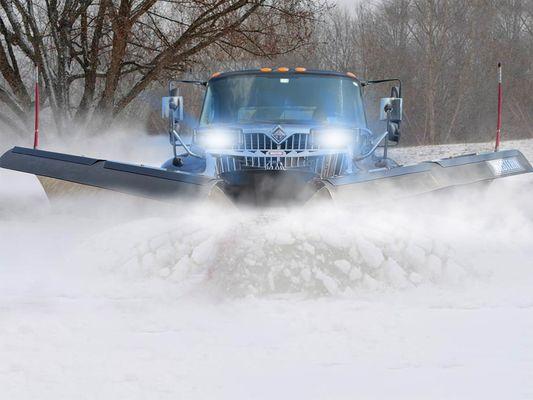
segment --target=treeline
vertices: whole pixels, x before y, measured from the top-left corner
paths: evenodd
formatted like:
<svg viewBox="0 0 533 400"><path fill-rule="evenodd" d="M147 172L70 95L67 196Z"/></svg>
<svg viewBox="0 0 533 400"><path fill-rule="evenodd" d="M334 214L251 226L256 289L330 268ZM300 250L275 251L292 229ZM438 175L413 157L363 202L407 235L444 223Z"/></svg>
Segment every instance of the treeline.
<svg viewBox="0 0 533 400"><path fill-rule="evenodd" d="M148 117L152 131L165 127L158 117L159 99L169 78L206 78L215 71L272 65L300 66L354 72L363 79L400 78L403 83L404 109L403 144L419 144L489 140L494 136L496 115L497 63L502 61L504 74L504 136L508 138L533 137L533 0L381 0L334 7L322 0L72 0L67 2L47 0L0 0L0 121L4 129L19 130L31 125L32 101L31 85L34 64L39 66L43 108L51 111L55 130L66 132L73 126L93 127L88 132L99 132L114 121ZM378 97L388 96L386 88L369 87L365 94L370 118L376 117ZM190 112L197 112L199 94L185 87Z"/></svg>
<svg viewBox="0 0 533 400"><path fill-rule="evenodd" d="M522 138L533 137L533 0L382 0L371 4L358 4L331 11L314 36L317 46L309 46L298 61L314 60L316 67L344 71L352 71L368 79L391 77L402 78L404 93L404 111L403 142L417 144L491 140L495 132L497 101L497 62L503 62L504 107L503 112L504 135L508 138ZM368 109L377 109L374 93L368 93Z"/></svg>

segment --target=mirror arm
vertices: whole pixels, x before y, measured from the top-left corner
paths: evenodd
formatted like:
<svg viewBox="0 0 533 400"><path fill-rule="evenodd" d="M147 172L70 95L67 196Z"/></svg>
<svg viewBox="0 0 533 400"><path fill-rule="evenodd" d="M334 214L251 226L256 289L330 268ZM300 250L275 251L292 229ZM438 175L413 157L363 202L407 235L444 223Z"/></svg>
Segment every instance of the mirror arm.
<svg viewBox="0 0 533 400"><path fill-rule="evenodd" d="M179 125L174 120L174 116L173 114L175 110L173 110L171 115L169 119L169 133L172 146L173 150L174 160L179 160L176 147L177 147L177 141L183 147L188 155L193 157L200 158L205 158L200 155L198 155L191 150L188 145L186 145L184 141L179 134L175 128L179 129Z"/></svg>
<svg viewBox="0 0 533 400"><path fill-rule="evenodd" d="M180 90L176 87L172 88L173 80L169 84L169 91L170 97L168 98L170 103L168 106L169 121L168 130L173 150L174 159L173 163L177 166L182 166L182 161L177 153L177 141L183 147L188 155L194 157L203 159L204 157L193 152L181 137L177 130L179 130L179 124L176 123L175 116L176 111L180 112L179 120L183 120L183 111L182 98L178 96ZM171 101L178 99L175 104ZM165 111L163 111L164 115Z"/></svg>
<svg viewBox="0 0 533 400"><path fill-rule="evenodd" d="M207 81L193 80L170 80L169 83L169 91L171 91L176 85L174 84L178 84L182 83L185 84L189 84L206 87L208 83Z"/></svg>
<svg viewBox="0 0 533 400"><path fill-rule="evenodd" d="M390 79L373 80L369 80L362 82L361 81L362 86L366 86L374 84L378 84L390 82L398 82L398 95L400 99L402 96L402 83L401 79L397 78L392 78Z"/></svg>
<svg viewBox="0 0 533 400"><path fill-rule="evenodd" d="M173 145L174 157L177 158L176 143L176 139L180 144L183 148L184 148L188 155L194 157L203 159L204 157L193 152L185 143L179 134L175 129L172 129L171 134L172 139L173 141Z"/></svg>
<svg viewBox="0 0 533 400"><path fill-rule="evenodd" d="M388 135L387 136L384 143L383 160L386 160L388 157L388 145L390 132L389 127L390 129L391 117L391 113L392 109L390 106L386 108L387 118L387 131L386 131Z"/></svg>
<svg viewBox="0 0 533 400"><path fill-rule="evenodd" d="M370 151L358 157L354 158L354 161L360 161L372 155L377 148L384 139L388 136L389 132L387 131L386 130L378 139L378 140L373 146Z"/></svg>

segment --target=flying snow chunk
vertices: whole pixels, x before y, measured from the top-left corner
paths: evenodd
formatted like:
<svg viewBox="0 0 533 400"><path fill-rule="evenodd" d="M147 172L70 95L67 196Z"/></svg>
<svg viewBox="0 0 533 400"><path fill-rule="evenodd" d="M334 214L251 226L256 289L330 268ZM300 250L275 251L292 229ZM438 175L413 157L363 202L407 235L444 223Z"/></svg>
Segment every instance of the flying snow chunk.
<svg viewBox="0 0 533 400"><path fill-rule="evenodd" d="M400 289L404 289L411 286L407 280L406 273L402 267L392 258L388 258L385 262L383 266L383 270L387 281L392 287Z"/></svg>
<svg viewBox="0 0 533 400"><path fill-rule="evenodd" d="M213 240L209 239L204 241L199 245L195 248L191 256L194 262L199 265L204 265L210 261L215 257L217 249L216 250L216 245Z"/></svg>
<svg viewBox="0 0 533 400"><path fill-rule="evenodd" d="M354 266L351 270L349 275L349 279L352 281L360 280L362 278L363 274L360 268L356 266Z"/></svg>
<svg viewBox="0 0 533 400"><path fill-rule="evenodd" d="M351 266L351 264L346 260L335 260L334 263L335 267L341 272L345 274L348 274L350 270Z"/></svg>
<svg viewBox="0 0 533 400"><path fill-rule="evenodd" d="M360 238L357 242L359 251L362 257L364 262L371 268L376 269L382 264L385 259L383 254L381 250L376 246L372 243L365 239Z"/></svg>
<svg viewBox="0 0 533 400"><path fill-rule="evenodd" d="M423 248L419 246L414 244L410 244L405 251L405 260L410 268L418 272L424 270L426 262L426 256L425 252Z"/></svg>
<svg viewBox="0 0 533 400"><path fill-rule="evenodd" d="M315 277L320 281L321 281L324 286L329 293L333 295L334 294L338 294L339 292L339 288L337 282L331 277L325 274L321 271L317 269L315 272Z"/></svg>
<svg viewBox="0 0 533 400"><path fill-rule="evenodd" d="M364 274L363 279L363 287L370 290L377 290L380 286L378 281L369 275L368 274Z"/></svg>

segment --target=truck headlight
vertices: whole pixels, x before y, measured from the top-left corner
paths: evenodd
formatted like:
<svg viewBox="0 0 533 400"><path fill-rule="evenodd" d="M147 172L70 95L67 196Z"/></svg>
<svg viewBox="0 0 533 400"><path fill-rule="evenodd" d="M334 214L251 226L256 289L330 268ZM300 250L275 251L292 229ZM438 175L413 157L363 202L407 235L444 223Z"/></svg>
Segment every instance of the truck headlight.
<svg viewBox="0 0 533 400"><path fill-rule="evenodd" d="M225 149L231 149L237 141L238 137L238 131L234 130L224 129L209 129L198 132L198 142L200 146L208 150Z"/></svg>
<svg viewBox="0 0 533 400"><path fill-rule="evenodd" d="M355 135L353 130L348 129L336 128L328 128L314 131L315 140L320 147L330 149L343 149L353 144Z"/></svg>

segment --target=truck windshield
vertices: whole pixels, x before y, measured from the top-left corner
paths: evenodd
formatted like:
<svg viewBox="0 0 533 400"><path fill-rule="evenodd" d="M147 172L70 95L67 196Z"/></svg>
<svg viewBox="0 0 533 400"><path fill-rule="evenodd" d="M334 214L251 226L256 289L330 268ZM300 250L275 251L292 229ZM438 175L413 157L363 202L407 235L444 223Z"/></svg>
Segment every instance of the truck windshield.
<svg viewBox="0 0 533 400"><path fill-rule="evenodd" d="M220 123L246 124L259 123L271 123L275 124L298 123L344 124L359 127L366 127L360 88L357 82L347 77L305 74L293 74L283 75L273 74L271 75L239 75L213 80L209 84L200 121L202 126Z"/></svg>

